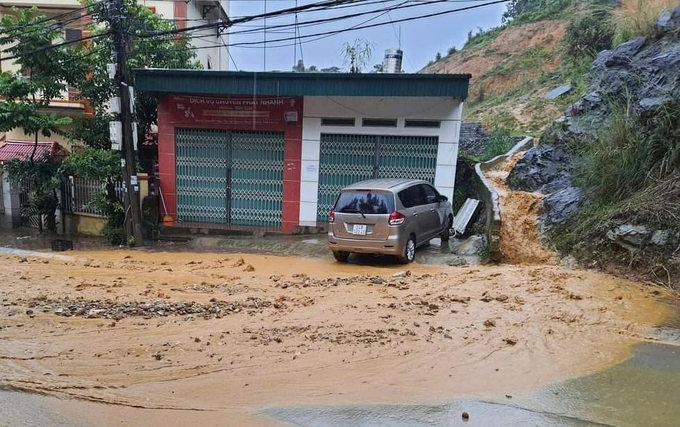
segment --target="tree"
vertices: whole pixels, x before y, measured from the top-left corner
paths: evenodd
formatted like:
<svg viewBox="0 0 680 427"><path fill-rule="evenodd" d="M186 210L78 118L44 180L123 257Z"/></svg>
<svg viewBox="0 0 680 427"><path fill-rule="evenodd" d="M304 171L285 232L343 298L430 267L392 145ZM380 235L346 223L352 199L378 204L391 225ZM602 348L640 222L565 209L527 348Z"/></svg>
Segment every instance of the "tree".
<svg viewBox="0 0 680 427"><path fill-rule="evenodd" d="M14 9L0 19L0 44L9 46L6 51L20 67L20 71L0 73L0 96L5 99L0 104L0 131L6 132L20 127L26 135L34 136L34 145L28 160L13 160L4 166L13 184L28 189L32 215L47 215L47 229L54 230L56 222L55 214L58 202L57 191L59 185L57 161L47 156L35 159L40 136L49 138L54 134L63 134L62 127L71 123L70 117L61 117L48 110L52 100L63 98L69 84L74 84L78 74L73 72L71 62L78 47L66 45L54 47L62 37L62 32L59 27L53 23L46 23L44 17L38 14L36 8L31 9ZM42 219L38 224L42 232Z"/></svg>
<svg viewBox="0 0 680 427"><path fill-rule="evenodd" d="M52 100L62 98L69 84L73 84L76 78L69 65L74 47L51 48L62 35L58 27L52 24L40 25L44 17L38 14L36 9L16 9L0 18L0 44L11 46L5 50L11 56L16 58L16 63L22 68L18 72L0 72L0 96L4 97L4 102L0 103L0 132L6 132L21 127L25 134L34 136L35 145L28 161L33 163L40 136L48 137L61 133L62 126L70 124L72 120L68 117L60 117L46 110Z"/></svg>
<svg viewBox="0 0 680 427"><path fill-rule="evenodd" d="M361 73L370 60L374 45L366 40L356 39L351 46L347 41L343 45L344 65L349 65L349 73Z"/></svg>
<svg viewBox="0 0 680 427"><path fill-rule="evenodd" d="M435 61L437 62L441 60L442 58L442 56L440 52L437 52L435 56Z"/></svg>
<svg viewBox="0 0 680 427"><path fill-rule="evenodd" d="M154 68L195 69L201 67L190 44L191 39L187 33L173 34L151 37L134 37L136 35L176 30L175 24L157 15L143 5L138 4L136 0L125 0L127 9L130 13L131 31L135 46L128 56L128 67L133 68ZM115 92L114 82L108 76L106 65L111 62L110 52L113 48L109 37L98 38L81 52L81 68L77 70L80 78L76 85L84 99L89 101L95 113L92 117L79 118L75 122L74 129L68 134L71 139L83 141L87 145L95 148L110 149L108 122L114 118L107 111L107 102ZM145 136L157 122L157 108L158 98L150 94L136 93L135 113L138 125L139 141ZM93 22L89 28L92 35L104 34L108 30L99 1L88 0L88 4L93 16Z"/></svg>
<svg viewBox="0 0 680 427"><path fill-rule="evenodd" d="M373 70L372 73L383 73L384 71L384 64L382 63L378 63L373 66Z"/></svg>

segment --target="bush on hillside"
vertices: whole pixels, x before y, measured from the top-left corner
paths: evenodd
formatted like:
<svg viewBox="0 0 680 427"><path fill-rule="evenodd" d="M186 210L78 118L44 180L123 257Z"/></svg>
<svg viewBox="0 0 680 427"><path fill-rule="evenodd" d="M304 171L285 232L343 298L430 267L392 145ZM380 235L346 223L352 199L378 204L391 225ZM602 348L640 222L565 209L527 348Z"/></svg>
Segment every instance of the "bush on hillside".
<svg viewBox="0 0 680 427"><path fill-rule="evenodd" d="M549 18L553 16L569 5L570 0L510 0L506 11L503 15L503 21L514 20L530 21Z"/></svg>
<svg viewBox="0 0 680 427"><path fill-rule="evenodd" d="M633 117L624 106L620 108L612 114L609 125L602 129L598 140L584 147L579 175L582 182L595 200L607 203L626 199L636 192L675 173L680 172L680 103L669 103L656 111L648 112L638 117Z"/></svg>
<svg viewBox="0 0 680 427"><path fill-rule="evenodd" d="M611 48L614 35L614 27L611 22L609 12L605 10L601 10L585 15L581 16L571 21L567 29L563 40L568 54L574 58L593 57L601 51Z"/></svg>

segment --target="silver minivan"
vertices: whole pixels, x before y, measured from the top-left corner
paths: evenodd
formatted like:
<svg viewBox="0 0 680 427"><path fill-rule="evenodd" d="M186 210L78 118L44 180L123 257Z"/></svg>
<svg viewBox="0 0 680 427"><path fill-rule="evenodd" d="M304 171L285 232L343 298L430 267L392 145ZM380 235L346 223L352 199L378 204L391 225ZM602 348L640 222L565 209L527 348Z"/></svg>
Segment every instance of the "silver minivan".
<svg viewBox="0 0 680 427"><path fill-rule="evenodd" d="M416 248L439 236L446 242L449 238L449 232L453 223L452 207L446 196L440 195L436 189L426 181L402 179L374 179L356 183L342 189L329 216L328 243L337 261L345 262L351 253L362 253L394 255L404 264L414 261Z"/></svg>

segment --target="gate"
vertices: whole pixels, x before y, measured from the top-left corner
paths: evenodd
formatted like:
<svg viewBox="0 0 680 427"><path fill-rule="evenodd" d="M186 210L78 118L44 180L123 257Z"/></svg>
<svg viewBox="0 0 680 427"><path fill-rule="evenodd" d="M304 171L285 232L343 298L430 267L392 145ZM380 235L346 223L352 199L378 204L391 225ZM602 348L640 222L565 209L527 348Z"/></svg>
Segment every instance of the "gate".
<svg viewBox="0 0 680 427"><path fill-rule="evenodd" d="M227 185L228 169L230 161L230 133L223 131L188 129L176 129L176 177L177 199L177 215L179 221L211 223L229 223L229 210L227 194Z"/></svg>
<svg viewBox="0 0 680 427"><path fill-rule="evenodd" d="M259 226L277 228L281 223L283 191L284 133L266 132L232 132L231 205L231 223L240 225Z"/></svg>
<svg viewBox="0 0 680 427"><path fill-rule="evenodd" d="M284 133L233 132L214 130L176 129L176 157L177 203L178 220L191 222L214 223L225 223L254 226L279 227L281 220L283 176Z"/></svg>
<svg viewBox="0 0 680 427"><path fill-rule="evenodd" d="M434 183L438 142L438 137L410 136L389 136L322 134L320 146L319 183L317 218L318 222L325 222L339 192L344 187L358 181L374 178L396 178L419 179Z"/></svg>

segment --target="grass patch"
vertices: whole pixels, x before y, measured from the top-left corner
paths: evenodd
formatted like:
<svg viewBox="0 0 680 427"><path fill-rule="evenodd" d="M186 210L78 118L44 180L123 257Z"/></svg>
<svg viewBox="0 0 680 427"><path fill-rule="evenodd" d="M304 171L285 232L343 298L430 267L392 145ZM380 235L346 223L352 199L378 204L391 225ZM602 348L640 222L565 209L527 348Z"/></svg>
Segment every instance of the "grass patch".
<svg viewBox="0 0 680 427"><path fill-rule="evenodd" d="M615 26L613 45L617 45L639 36L651 36L656 33L655 24L658 18L664 11L672 9L678 5L678 0L624 0L620 6L613 11L613 19Z"/></svg>
<svg viewBox="0 0 680 427"><path fill-rule="evenodd" d="M504 25L500 25L502 26L494 27L483 31L480 27L476 33L471 30L468 34L468 38L463 47L464 51L475 47L480 48L486 45L497 38L497 36L507 27Z"/></svg>
<svg viewBox="0 0 680 427"><path fill-rule="evenodd" d="M598 140L584 147L578 175L581 183L590 190L594 197L605 202L611 202L627 198L637 191L647 187L649 183L661 180L680 168L680 104L675 103L664 106L653 112L649 112L640 117L631 117L628 105L613 108L609 125L602 129ZM677 210L680 215L680 202Z"/></svg>
<svg viewBox="0 0 680 427"><path fill-rule="evenodd" d="M515 144L515 139L512 135L512 132L505 128L498 128L492 132L490 136L487 144L484 150L479 156L481 161L486 161L503 154L507 153Z"/></svg>

